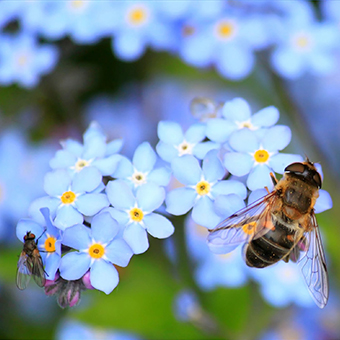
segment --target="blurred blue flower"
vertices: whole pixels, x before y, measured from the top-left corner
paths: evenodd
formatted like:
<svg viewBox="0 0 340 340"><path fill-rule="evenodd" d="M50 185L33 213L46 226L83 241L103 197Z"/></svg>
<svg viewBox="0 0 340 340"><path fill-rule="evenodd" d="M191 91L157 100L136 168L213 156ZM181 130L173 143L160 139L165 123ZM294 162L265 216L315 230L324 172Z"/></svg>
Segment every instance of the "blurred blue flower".
<svg viewBox="0 0 340 340"><path fill-rule="evenodd" d="M148 249L149 245L147 236L147 232L154 237L162 239L168 237L173 234L174 228L171 222L163 216L153 211L159 208L163 202L165 197L165 189L153 183L148 183L138 187L134 196L132 189L125 181L118 180L108 182L106 189L107 196L113 207L110 211L113 218L115 218L120 224L125 226L123 237L132 249L135 254L139 254L144 252Z"/></svg>
<svg viewBox="0 0 340 340"><path fill-rule="evenodd" d="M241 198L245 199L247 194L245 186L240 182L233 180L222 180L225 174L225 170L217 155L217 151L211 150L205 157L201 168L197 159L189 154L182 157L174 159L171 164L174 175L185 187L174 189L167 194L166 201L167 211L174 215L183 215L193 208L192 215L193 220L202 225L209 228L215 227L222 217L216 214L213 203L218 195L238 194Z"/></svg>
<svg viewBox="0 0 340 340"><path fill-rule="evenodd" d="M156 164L157 160L157 155L148 142L144 142L138 146L133 156L132 162L127 158L123 157L120 162L117 169L114 174L113 177L120 179L123 179L134 188L147 183L154 183L160 186L165 186L169 183L171 174L171 170L166 167L160 167L154 168Z"/></svg>
<svg viewBox="0 0 340 340"><path fill-rule="evenodd" d="M242 98L235 98L232 100L225 102L221 110L222 114L221 118L208 119L207 124L206 135L211 140L218 143L225 143L233 132L237 130L247 128L251 130L256 131L262 128L267 128L273 126L279 120L279 113L276 107L270 106L260 110L253 115L251 115L251 110L249 104Z"/></svg>
<svg viewBox="0 0 340 340"><path fill-rule="evenodd" d="M33 202L29 209L29 215L38 221L41 221L39 209L43 207L48 207L56 227L63 230L73 225L78 224L83 222L85 216L92 216L96 214L101 210L109 205L106 195L102 193L96 192L97 187L102 188L101 173L94 167L87 167L75 174L72 178L65 169L58 169L52 172L46 174L44 182L44 188L48 196L41 197Z"/></svg>
<svg viewBox="0 0 340 340"><path fill-rule="evenodd" d="M113 174L116 169L118 163L121 159L121 156L116 153L121 150L122 144L122 140L118 139L112 141L108 143L106 141L106 137L97 122L92 122L89 127L85 132L83 136L84 143L82 144L72 139L68 139L60 142L64 150L58 150L55 156L50 162L51 169L69 169L71 175L80 171L86 167L94 167L98 169L103 176L109 176Z"/></svg>
<svg viewBox="0 0 340 340"><path fill-rule="evenodd" d="M63 244L74 249L78 250L78 252L70 252L63 256L60 265L60 276L67 280L78 280L90 269L90 282L93 287L108 294L116 287L119 281L118 273L113 264L123 267L127 266L133 253L125 241L120 237L116 237L119 233L120 228L116 220L114 220L108 212L103 212L93 217L91 225L91 229L81 224L78 224L65 230L63 237Z"/></svg>
<svg viewBox="0 0 340 340"><path fill-rule="evenodd" d="M210 142L202 142L206 136L205 132L206 128L206 125L202 123L198 123L191 125L187 131L183 134L182 127L178 123L170 121L159 121L157 132L160 140L156 147L157 152L164 161L171 162L174 158L186 155L193 155L202 160L208 151L219 148L218 144Z"/></svg>
<svg viewBox="0 0 340 340"><path fill-rule="evenodd" d="M194 319L202 315L202 309L200 305L197 297L192 290L181 290L176 296L174 302L174 313L176 317L179 321L186 322L192 321Z"/></svg>
<svg viewBox="0 0 340 340"><path fill-rule="evenodd" d="M17 83L24 87L33 87L37 85L41 76L48 73L53 69L57 62L58 56L58 51L55 46L46 44L40 45L32 35L22 33L15 35L5 35L1 37L0 62L0 83L7 86L13 83Z"/></svg>
<svg viewBox="0 0 340 340"><path fill-rule="evenodd" d="M289 144L291 137L291 130L286 126L277 125L266 130L263 137L259 138L254 131L248 129L244 129L234 132L229 139L229 144L234 151L226 153L224 157L224 165L230 173L236 176L243 176L249 174L247 181L247 187L251 190L267 187L270 189L274 187L270 177L270 172L283 173L286 166L294 162L299 162L303 161L302 156L291 154L282 154L278 152L283 149Z"/></svg>

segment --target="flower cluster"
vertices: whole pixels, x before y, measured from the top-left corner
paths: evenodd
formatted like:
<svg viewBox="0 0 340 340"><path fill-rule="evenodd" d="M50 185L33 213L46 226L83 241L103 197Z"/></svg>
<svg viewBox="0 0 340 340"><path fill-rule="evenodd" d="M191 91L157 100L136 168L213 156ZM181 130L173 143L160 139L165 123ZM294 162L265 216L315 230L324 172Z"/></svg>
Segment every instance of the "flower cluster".
<svg viewBox="0 0 340 340"><path fill-rule="evenodd" d="M51 71L57 62L58 54L57 47L38 43L40 37L53 41L69 36L76 44L93 44L106 37L112 38L112 50L117 57L126 61L133 61L141 57L148 47L158 51L166 51L177 54L187 63L197 67L205 67L213 65L222 76L232 80L239 80L248 76L254 68L257 53L265 50L270 52L268 60L277 74L288 79L295 79L307 72L317 75L330 73L335 67L334 51L339 48L339 30L337 26L337 18L331 8L337 5L324 5L324 18L320 23L311 2L299 0L293 2L263 1L259 3L245 1L233 2L223 2L217 1L197 4L187 0L168 4L156 3L148 1L110 2L97 3L93 1L70 0L61 2L51 1L26 3L21 6L7 1L0 3L0 40L2 45L7 47L1 49L0 82L6 85L16 82L25 87L36 86L40 76ZM13 35L7 35L6 28L13 20L19 23L19 30Z"/></svg>
<svg viewBox="0 0 340 340"><path fill-rule="evenodd" d="M159 142L156 146L157 154L148 142L141 143L136 149L131 159L120 154L123 142L119 139L108 142L98 123L92 122L84 135L82 143L69 139L61 142L62 150L58 150L50 162L52 170L44 177L44 188L47 195L33 201L29 209L29 219L20 220L17 227L17 237L22 241L28 230L40 237L38 244L44 262L46 277L45 291L47 295L57 294L59 303L62 307L75 305L79 301L81 291L85 289L97 289L108 294L117 286L119 280L117 267L126 267L133 255L144 253L149 247L148 234L159 239L166 239L174 233L174 227L168 216L188 214L187 241L191 254L199 264L195 273L196 280L203 289L211 289L218 285L237 286L246 282L248 275L238 253L216 259L191 226L203 225L205 233L199 233L205 237L208 228L213 228L222 220L245 206L244 200L249 198L249 202L263 194L264 187L271 189L270 172L283 173L284 168L290 163L302 161L302 156L280 152L290 143L291 133L287 126L276 125L279 118L278 110L273 107L267 107L252 115L248 104L243 98L237 98L218 105L219 114L194 123L185 131L177 122L161 120L158 125ZM316 208L320 211L331 208L331 199L325 191L321 191ZM227 264L229 270L221 270Z"/></svg>

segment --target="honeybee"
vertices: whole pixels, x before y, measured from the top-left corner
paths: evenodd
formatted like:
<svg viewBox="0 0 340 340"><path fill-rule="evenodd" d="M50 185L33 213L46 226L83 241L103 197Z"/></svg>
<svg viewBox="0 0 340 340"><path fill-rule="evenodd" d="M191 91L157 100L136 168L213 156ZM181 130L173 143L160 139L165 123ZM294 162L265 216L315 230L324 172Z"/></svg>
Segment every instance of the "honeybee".
<svg viewBox="0 0 340 340"><path fill-rule="evenodd" d="M24 242L23 249L20 255L18 262L17 269L16 284L19 289L22 290L26 288L32 275L38 286L43 287L45 284L45 273L42 259L39 251L37 245L39 239L42 235L35 242L35 235L28 230L24 238Z"/></svg>
<svg viewBox="0 0 340 340"><path fill-rule="evenodd" d="M231 251L239 245L244 243L244 255L246 264L251 267L262 268L275 264L280 260L298 262L309 291L317 305L322 308L327 304L329 292L327 266L319 229L314 211L314 206L322 184L322 179L313 163L308 160L303 162L293 163L286 167L283 177L278 181L271 172L271 177L274 184L274 190L265 196L227 218L213 229L209 230L208 243L211 250L216 253L226 253Z"/></svg>

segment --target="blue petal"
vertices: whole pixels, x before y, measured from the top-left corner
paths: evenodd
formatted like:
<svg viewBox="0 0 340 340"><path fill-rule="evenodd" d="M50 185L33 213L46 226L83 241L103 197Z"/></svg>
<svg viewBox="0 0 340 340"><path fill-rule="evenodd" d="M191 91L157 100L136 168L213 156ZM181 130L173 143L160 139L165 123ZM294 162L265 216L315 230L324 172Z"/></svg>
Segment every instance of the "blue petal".
<svg viewBox="0 0 340 340"><path fill-rule="evenodd" d="M322 189L320 189L319 192L319 196L316 202L314 207L315 211L315 213L320 213L324 211L332 208L333 206L332 198L328 192Z"/></svg>
<svg viewBox="0 0 340 340"><path fill-rule="evenodd" d="M270 173L272 170L265 165L257 165L250 173L247 180L247 185L249 189L253 191L253 190L260 189L267 187L270 191L273 187L273 183L270 177Z"/></svg>
<svg viewBox="0 0 340 340"><path fill-rule="evenodd" d="M101 210L106 207L108 207L110 203L109 202L107 196L104 194L98 193L94 193L92 194L88 194L80 195L75 202L75 206L78 210L80 212L84 215L87 216L92 216L96 214Z"/></svg>
<svg viewBox="0 0 340 340"><path fill-rule="evenodd" d="M113 207L124 210L125 209L130 209L134 206L135 202L136 201L131 189L128 184L121 180L114 180L116 181L111 181L107 184L106 189L107 196L109 200Z"/></svg>
<svg viewBox="0 0 340 340"><path fill-rule="evenodd" d="M84 144L84 149L82 157L87 160L104 157L106 152L106 142L105 137L101 136L97 135L99 136L94 136L87 141L85 139Z"/></svg>
<svg viewBox="0 0 340 340"><path fill-rule="evenodd" d="M227 195L220 195L215 199L214 204L214 209L218 215L219 215L224 218L229 217L229 216L245 207L245 204L243 200L239 195L235 194L229 194Z"/></svg>
<svg viewBox="0 0 340 340"><path fill-rule="evenodd" d="M133 173L134 171L133 166L130 160L124 156L121 156L119 162L115 171L113 175L113 177L118 178L125 178L130 177Z"/></svg>
<svg viewBox="0 0 340 340"><path fill-rule="evenodd" d="M171 176L171 169L167 167L162 167L152 170L148 176L148 181L155 183L161 186L167 186L169 183Z"/></svg>
<svg viewBox="0 0 340 340"><path fill-rule="evenodd" d="M24 236L25 236L27 232L32 232L36 237L36 239L40 237L43 233L44 229L41 225L34 221L30 219L21 219L18 223L16 229L16 235L18 239L22 242L24 242Z"/></svg>
<svg viewBox="0 0 340 340"><path fill-rule="evenodd" d="M135 254L139 254L143 253L148 249L149 245L147 234L146 230L139 224L135 223L133 223L126 227L124 231L123 237L124 239L131 248L134 253Z"/></svg>
<svg viewBox="0 0 340 340"><path fill-rule="evenodd" d="M225 154L224 160L224 164L227 170L233 175L241 177L249 173L252 168L254 164L254 158L248 154L240 153L230 152Z"/></svg>
<svg viewBox="0 0 340 340"><path fill-rule="evenodd" d="M157 238L162 239L166 238L173 234L174 230L174 226L172 224L168 219L161 215L154 213L153 213L144 217L145 226L150 235Z"/></svg>
<svg viewBox="0 0 340 340"><path fill-rule="evenodd" d="M252 191L249 196L248 201L248 205L249 205L259 199L262 198L268 194L268 192L264 189L257 189L253 191Z"/></svg>
<svg viewBox="0 0 340 340"><path fill-rule="evenodd" d="M91 167L86 167L84 168L79 172L75 174L72 183L71 187L73 192L77 193L90 192L94 190L98 187L101 182L102 178L102 176L100 172L97 168L90 166Z"/></svg>
<svg viewBox="0 0 340 340"><path fill-rule="evenodd" d="M214 150L218 150L222 147L218 144L213 142L206 141L206 142L199 143L194 146L192 152L192 153L195 157L199 159L203 159L209 151Z"/></svg>
<svg viewBox="0 0 340 340"><path fill-rule="evenodd" d="M289 127L285 126L278 125L271 128L270 127L262 140L262 145L264 149L270 152L276 152L276 151L284 149L290 142L291 138L291 131Z"/></svg>
<svg viewBox="0 0 340 340"><path fill-rule="evenodd" d="M215 184L212 188L212 193L215 197L219 195L237 194L239 196L243 199L247 198L247 190L244 184L236 180L222 180Z"/></svg>
<svg viewBox="0 0 340 340"><path fill-rule="evenodd" d="M45 176L44 181L44 189L47 194L51 196L58 196L62 195L65 191L68 191L71 183L71 178L67 171L64 169L58 169L52 172L48 172Z"/></svg>
<svg viewBox="0 0 340 340"><path fill-rule="evenodd" d="M61 206L57 212L54 222L57 228L64 230L69 227L76 224L81 224L83 221L83 215L76 210L73 206L67 205L63 205L65 206Z"/></svg>
<svg viewBox="0 0 340 340"><path fill-rule="evenodd" d="M235 151L240 152L253 152L259 149L259 142L255 132L252 131L248 129L242 129L236 131L232 133L229 139L229 143L230 145Z"/></svg>
<svg viewBox="0 0 340 340"><path fill-rule="evenodd" d="M130 218L129 213L125 211L119 210L115 208L110 207L103 210L105 211L107 210L116 221L121 225L126 225L128 222Z"/></svg>
<svg viewBox="0 0 340 340"><path fill-rule="evenodd" d="M156 162L157 158L155 151L152 148L148 142L144 142L138 146L134 154L133 159L133 163L136 169L141 172L148 172L152 170Z"/></svg>
<svg viewBox="0 0 340 340"><path fill-rule="evenodd" d="M279 118L279 112L277 108L273 106L269 106L259 111L251 117L251 121L254 126L259 127L270 127L277 123L277 122Z"/></svg>
<svg viewBox="0 0 340 340"><path fill-rule="evenodd" d="M163 160L167 162L171 162L173 159L179 155L179 151L171 144L171 145L165 143L161 141L156 145L156 150L158 154Z"/></svg>
<svg viewBox="0 0 340 340"><path fill-rule="evenodd" d="M80 251L87 249L91 244L90 229L82 224L78 224L73 226L66 229L65 230L63 236L62 243L67 246Z"/></svg>
<svg viewBox="0 0 340 340"><path fill-rule="evenodd" d="M172 159L171 166L173 171L173 175L182 183L186 185L195 185L201 180L202 171L199 164L197 159L194 156L188 155L181 156L183 157Z"/></svg>
<svg viewBox="0 0 340 340"><path fill-rule="evenodd" d="M190 143L196 143L200 142L204 139L206 135L205 134L206 127L205 124L200 123L196 123L196 124L191 125L185 133L184 136L185 140Z"/></svg>
<svg viewBox="0 0 340 340"><path fill-rule="evenodd" d="M86 273L90 266L91 258L88 254L75 252L72 252L67 254L62 257L59 269L61 277L67 280L75 280L79 279Z"/></svg>
<svg viewBox="0 0 340 340"><path fill-rule="evenodd" d="M174 215L182 215L186 213L192 208L194 203L197 196L197 192L193 189L189 188L179 188L171 191L167 194L166 199L166 207L167 205L166 211Z"/></svg>
<svg viewBox="0 0 340 340"><path fill-rule="evenodd" d="M124 32L124 33L116 35L112 42L112 46L115 53L120 59L128 61L132 61L138 59L144 52L145 48L145 44L143 40L138 34L133 34L136 32Z"/></svg>
<svg viewBox="0 0 340 340"><path fill-rule="evenodd" d="M118 234L119 230L118 222L114 219L111 216L109 212L104 212L94 216L91 223L92 236L95 241L101 243L107 243L110 241Z"/></svg>
<svg viewBox="0 0 340 340"><path fill-rule="evenodd" d="M246 100L242 98L234 98L233 100L227 101L224 105L222 109L222 113L225 118L234 121L242 122L248 120L251 116L251 112L250 107Z"/></svg>
<svg viewBox="0 0 340 340"><path fill-rule="evenodd" d="M203 161L202 169L204 176L205 180L209 182L214 182L221 179L225 174L226 172L218 156L218 151L216 150L212 150L208 152Z"/></svg>
<svg viewBox="0 0 340 340"><path fill-rule="evenodd" d="M271 168L277 173L283 174L285 168L290 164L296 162L302 162L303 158L299 155L295 154L283 154L277 153L279 154L274 155L269 159L268 163Z"/></svg>
<svg viewBox="0 0 340 340"><path fill-rule="evenodd" d="M113 290L119 283L119 277L118 273L116 269L112 264L105 261L101 259L95 261L91 267L90 273L90 277L91 285L95 288L109 295Z"/></svg>
<svg viewBox="0 0 340 340"><path fill-rule="evenodd" d="M275 70L281 75L289 79L296 79L304 73L305 69L305 61L303 56L296 52L290 49L286 48L278 48L272 52L271 57L271 62Z"/></svg>
<svg viewBox="0 0 340 340"><path fill-rule="evenodd" d="M207 127L206 134L209 139L215 142L219 143L223 143L227 141L232 132L236 130L236 125L228 120L220 118L216 118L214 119L209 119L207 122Z"/></svg>
<svg viewBox="0 0 340 340"><path fill-rule="evenodd" d="M206 196L204 196L199 199L195 205L192 212L192 219L198 224L208 228L212 228L216 226L220 221L221 218L215 213L212 200L210 199Z"/></svg>
<svg viewBox="0 0 340 340"><path fill-rule="evenodd" d="M57 209L61 202L59 198L52 198L48 196L44 196L33 201L30 206L28 215L36 221L40 223L40 224L44 226L45 220L40 210L42 208L47 207L50 211L52 218L54 218L56 213Z"/></svg>
<svg viewBox="0 0 340 340"><path fill-rule="evenodd" d="M106 146L106 156L109 156L117 153L120 152L123 146L123 140L121 139L117 139L110 141Z"/></svg>
<svg viewBox="0 0 340 340"><path fill-rule="evenodd" d="M115 171L121 159L121 156L117 154L105 158L96 160L91 164L94 166L99 169L99 170L103 176L108 176L112 175Z"/></svg>
<svg viewBox="0 0 340 340"><path fill-rule="evenodd" d="M67 139L60 142L60 143L64 149L65 149L76 156L77 158L81 158L81 157L83 150L83 145L77 141L71 139Z"/></svg>
<svg viewBox="0 0 340 340"><path fill-rule="evenodd" d="M160 206L163 202L165 198L165 191L163 187L160 187L156 184L152 183L148 183L139 187L136 192L136 198L138 206L143 211L147 212L151 212L160 207Z"/></svg>
<svg viewBox="0 0 340 340"><path fill-rule="evenodd" d="M68 168L76 163L77 159L74 154L73 154L66 150L58 150L55 155L51 160L50 163L49 163L52 169L63 168Z"/></svg>
<svg viewBox="0 0 340 340"><path fill-rule="evenodd" d="M46 256L45 263L45 267L44 269L46 273L48 281L49 280L53 280L58 269L60 265L61 261L61 256L56 253L50 253Z"/></svg>
<svg viewBox="0 0 340 340"><path fill-rule="evenodd" d="M105 251L105 255L109 261L117 265L122 267L126 267L128 264L133 254L132 250L125 241L121 238L116 238L106 246Z"/></svg>
<svg viewBox="0 0 340 340"><path fill-rule="evenodd" d="M183 141L184 137L181 126L177 123L170 121L159 121L157 131L159 139L163 142L167 144L176 145L180 144Z"/></svg>

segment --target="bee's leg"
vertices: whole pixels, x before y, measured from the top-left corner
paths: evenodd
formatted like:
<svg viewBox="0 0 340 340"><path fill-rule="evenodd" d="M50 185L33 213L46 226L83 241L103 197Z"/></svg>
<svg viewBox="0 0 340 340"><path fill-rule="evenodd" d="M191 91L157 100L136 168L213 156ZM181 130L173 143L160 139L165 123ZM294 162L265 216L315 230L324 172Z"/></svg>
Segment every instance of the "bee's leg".
<svg viewBox="0 0 340 340"><path fill-rule="evenodd" d="M270 172L270 176L272 181L274 185L275 187L276 185L278 182L278 181L275 176L274 173Z"/></svg>
<svg viewBox="0 0 340 340"><path fill-rule="evenodd" d="M270 192L267 186L264 187L268 194L270 193Z"/></svg>

